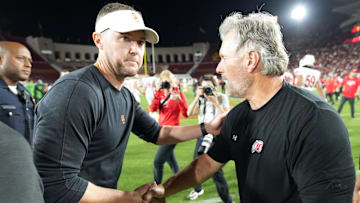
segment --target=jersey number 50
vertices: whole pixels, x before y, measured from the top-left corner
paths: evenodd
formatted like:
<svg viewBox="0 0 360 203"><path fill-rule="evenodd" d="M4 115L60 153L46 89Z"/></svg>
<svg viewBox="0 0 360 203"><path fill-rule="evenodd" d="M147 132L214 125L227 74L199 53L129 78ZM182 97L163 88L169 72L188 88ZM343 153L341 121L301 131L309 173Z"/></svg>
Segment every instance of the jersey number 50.
<svg viewBox="0 0 360 203"><path fill-rule="evenodd" d="M313 75L307 75L305 82L305 85L304 86L308 88L309 86L309 88L313 88L315 85L315 76Z"/></svg>

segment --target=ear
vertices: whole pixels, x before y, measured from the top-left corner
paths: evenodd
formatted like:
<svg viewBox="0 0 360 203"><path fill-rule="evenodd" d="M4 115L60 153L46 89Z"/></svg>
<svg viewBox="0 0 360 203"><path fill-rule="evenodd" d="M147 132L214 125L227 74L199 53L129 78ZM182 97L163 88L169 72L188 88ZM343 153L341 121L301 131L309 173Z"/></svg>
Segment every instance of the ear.
<svg viewBox="0 0 360 203"><path fill-rule="evenodd" d="M93 32L92 37L94 42L97 47L101 50L103 49L102 39L101 38L101 34L96 32Z"/></svg>
<svg viewBox="0 0 360 203"><path fill-rule="evenodd" d="M260 56L258 52L254 50L250 50L248 53L247 59L248 57L247 65L247 69L248 73L251 73L255 71L258 65L260 60Z"/></svg>

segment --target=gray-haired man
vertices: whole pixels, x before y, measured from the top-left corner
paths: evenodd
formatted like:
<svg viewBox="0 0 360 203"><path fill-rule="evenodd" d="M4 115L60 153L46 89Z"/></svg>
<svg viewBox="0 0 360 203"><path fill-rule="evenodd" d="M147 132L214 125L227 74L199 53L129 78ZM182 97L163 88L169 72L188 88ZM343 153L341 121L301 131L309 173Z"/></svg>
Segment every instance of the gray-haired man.
<svg viewBox="0 0 360 203"><path fill-rule="evenodd" d="M144 197L149 199L153 196L162 198L203 182L210 177L230 160L235 161L239 193L242 203L257 202L295 203L325 202L338 203L351 202L355 177L354 165L349 142L348 132L341 118L335 110L321 98L311 92L289 85L281 80L281 75L286 71L288 63L288 56L282 41L282 35L275 16L265 13L252 13L247 16L238 13L234 13L225 19L220 28L220 34L222 41L220 52L221 60L216 70L227 82L227 93L232 96L244 98L243 102L234 107L228 115L216 142L207 154L202 155L182 171L178 173L163 184L156 187Z"/></svg>

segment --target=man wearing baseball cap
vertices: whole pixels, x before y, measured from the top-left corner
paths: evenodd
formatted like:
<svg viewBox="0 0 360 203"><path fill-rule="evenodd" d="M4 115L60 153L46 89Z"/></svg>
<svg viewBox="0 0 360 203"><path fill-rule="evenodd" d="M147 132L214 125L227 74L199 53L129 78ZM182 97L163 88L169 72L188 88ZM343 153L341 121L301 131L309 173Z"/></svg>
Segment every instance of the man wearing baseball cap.
<svg viewBox="0 0 360 203"><path fill-rule="evenodd" d="M344 87L343 94L338 111L340 113L342 109L345 102L347 101L350 103L351 115L352 118L355 118L355 114L354 103L356 95L358 95L360 92L360 87L359 89L360 83L360 78L357 77L357 69L352 69L350 72L349 76L345 77L340 86L336 88L338 92L342 85Z"/></svg>
<svg viewBox="0 0 360 203"><path fill-rule="evenodd" d="M99 55L95 64L87 66L64 76L57 81L51 89L39 103L35 111L34 144L34 155L35 163L44 184L44 197L46 202L142 202L142 196L152 184L146 184L133 191L126 191L116 190L118 180L120 176L126 147L131 132L146 141L158 144L171 144L199 137L206 131L212 134L219 134L223 118L216 119L210 123L199 125L176 127L161 126L140 107L128 89L122 86L126 77L134 76L142 65L146 41L156 44L159 40L158 35L153 29L146 27L140 12L129 6L118 3L111 3L104 6L98 14L93 39L99 50Z"/></svg>

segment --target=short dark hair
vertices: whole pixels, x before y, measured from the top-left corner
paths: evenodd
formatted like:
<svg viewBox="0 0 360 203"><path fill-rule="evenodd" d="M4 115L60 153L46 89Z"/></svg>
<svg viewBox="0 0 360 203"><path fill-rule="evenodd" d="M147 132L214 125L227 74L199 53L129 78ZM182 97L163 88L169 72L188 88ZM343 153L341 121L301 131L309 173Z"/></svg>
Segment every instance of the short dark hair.
<svg viewBox="0 0 360 203"><path fill-rule="evenodd" d="M138 12L141 16L141 14L140 12L136 10L132 7L128 5L123 4L115 2L113 3L109 3L102 7L97 16L95 24L96 23L97 23L100 18L108 14L109 13L119 10L130 10Z"/></svg>
<svg viewBox="0 0 360 203"><path fill-rule="evenodd" d="M214 87L218 86L217 85L217 83L213 75L207 74L202 76L201 76L199 80L199 82L200 86L202 82L205 81L210 81L212 82Z"/></svg>

